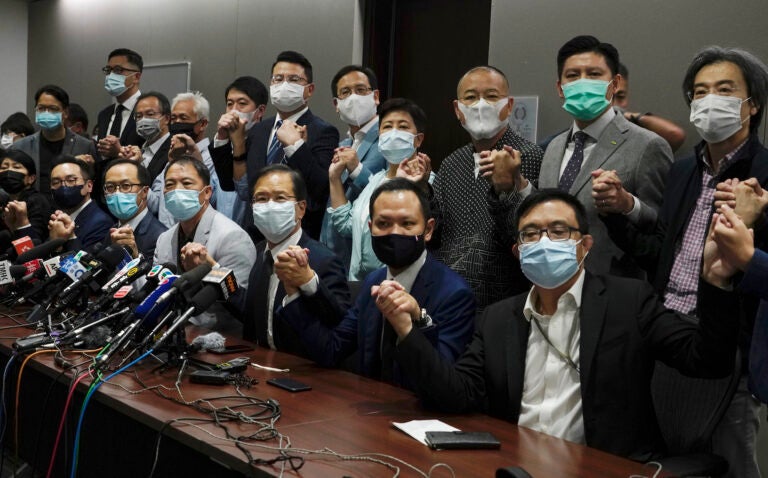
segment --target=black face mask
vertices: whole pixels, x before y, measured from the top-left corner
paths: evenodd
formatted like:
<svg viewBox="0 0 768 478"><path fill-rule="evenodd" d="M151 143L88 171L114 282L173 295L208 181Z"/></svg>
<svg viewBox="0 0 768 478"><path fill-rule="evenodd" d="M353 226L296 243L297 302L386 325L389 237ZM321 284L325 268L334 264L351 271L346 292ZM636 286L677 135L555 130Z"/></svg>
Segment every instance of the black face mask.
<svg viewBox="0 0 768 478"><path fill-rule="evenodd" d="M80 193L84 185L79 185L74 187L62 186L57 189L52 189L51 192L55 205L62 209L68 210L73 209L81 204L86 198Z"/></svg>
<svg viewBox="0 0 768 478"><path fill-rule="evenodd" d="M373 250L378 259L389 267L398 269L406 267L416 261L425 249L424 235L411 235L390 234L378 236L372 235L371 238Z"/></svg>
<svg viewBox="0 0 768 478"><path fill-rule="evenodd" d="M0 173L0 187L11 194L16 194L22 191L27 186L24 182L26 175L17 171L7 170Z"/></svg>
<svg viewBox="0 0 768 478"><path fill-rule="evenodd" d="M189 136L193 139L195 139L194 127L198 123L187 123L177 122L169 125L169 130L171 135L181 134L185 134Z"/></svg>

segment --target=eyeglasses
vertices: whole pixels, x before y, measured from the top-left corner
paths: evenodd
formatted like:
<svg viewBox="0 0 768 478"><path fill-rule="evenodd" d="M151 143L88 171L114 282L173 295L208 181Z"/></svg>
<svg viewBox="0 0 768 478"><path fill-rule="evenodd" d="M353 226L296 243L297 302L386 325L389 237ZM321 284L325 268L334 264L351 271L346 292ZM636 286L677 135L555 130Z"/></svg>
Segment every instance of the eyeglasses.
<svg viewBox="0 0 768 478"><path fill-rule="evenodd" d="M72 187L77 185L79 181L84 180L80 177L73 176L69 176L61 180L59 179L50 179L50 187L53 189L57 189L63 185L67 187Z"/></svg>
<svg viewBox="0 0 768 478"><path fill-rule="evenodd" d="M580 232L578 228L562 225L557 225L549 228L541 229L525 229L519 232L519 239L520 243L525 244L538 242L541 238L545 233L552 242L565 241L571 238L573 232Z"/></svg>
<svg viewBox="0 0 768 478"><path fill-rule="evenodd" d="M693 100L700 99L712 93L721 96L734 96L740 89L732 85L726 84L722 84L717 86L713 89L702 86L694 88L694 90L687 92L688 99L692 101Z"/></svg>
<svg viewBox="0 0 768 478"><path fill-rule="evenodd" d="M127 72L140 72L136 69L132 69L124 67L118 65L113 67L108 66L102 67L102 71L106 76L113 72L119 75L123 75Z"/></svg>
<svg viewBox="0 0 768 478"><path fill-rule="evenodd" d="M277 203L284 203L296 198L295 196L283 195L279 195L275 197L271 197L266 195L260 195L252 197L252 204L265 204L271 200Z"/></svg>
<svg viewBox="0 0 768 478"><path fill-rule="evenodd" d="M134 186L141 186L141 184L137 183L124 182L118 184L109 182L105 183L103 189L106 194L113 194L117 191L124 193L130 193Z"/></svg>
<svg viewBox="0 0 768 478"><path fill-rule="evenodd" d="M38 105L36 106L35 107L35 111L39 113L48 112L54 113L58 113L62 112L62 108L59 107L54 105Z"/></svg>
<svg viewBox="0 0 768 478"><path fill-rule="evenodd" d="M359 96L365 96L368 92L372 91L372 87L367 87L360 85L362 86L357 86L353 88L349 88L347 87L343 88L338 92L337 99L344 99L348 97L353 93Z"/></svg>
<svg viewBox="0 0 768 478"><path fill-rule="evenodd" d="M164 116L162 112L157 112L150 110L149 111L141 112L137 112L134 114L134 118L136 121L140 120L145 117L152 119Z"/></svg>
<svg viewBox="0 0 768 478"><path fill-rule="evenodd" d="M291 75L287 76L281 75L273 75L271 78L271 84L277 84L286 81L290 83L296 83L307 82L307 79L297 75Z"/></svg>

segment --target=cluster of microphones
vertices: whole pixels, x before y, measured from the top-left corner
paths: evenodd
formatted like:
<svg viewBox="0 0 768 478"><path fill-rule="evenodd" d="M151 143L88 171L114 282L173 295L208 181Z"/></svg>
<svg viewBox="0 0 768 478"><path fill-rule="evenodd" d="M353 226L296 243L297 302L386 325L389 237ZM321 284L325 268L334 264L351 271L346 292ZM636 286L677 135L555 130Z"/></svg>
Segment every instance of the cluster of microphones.
<svg viewBox="0 0 768 478"><path fill-rule="evenodd" d="M158 351L162 348L186 346L183 330L190 318L205 311L217 301L226 299L238 289L232 270L202 264L180 275L173 264L153 264L151 258L132 258L123 246L98 244L87 250L62 251L68 242L58 238L38 245L27 237L12 241L6 230L0 234L0 250L7 249L0 257L0 303L8 309L21 308L28 313L26 322L37 327L40 331L16 340L14 346L16 353L21 354L48 348L68 348L101 349L96 361L97 368L106 368L115 357L127 358L137 352Z"/></svg>

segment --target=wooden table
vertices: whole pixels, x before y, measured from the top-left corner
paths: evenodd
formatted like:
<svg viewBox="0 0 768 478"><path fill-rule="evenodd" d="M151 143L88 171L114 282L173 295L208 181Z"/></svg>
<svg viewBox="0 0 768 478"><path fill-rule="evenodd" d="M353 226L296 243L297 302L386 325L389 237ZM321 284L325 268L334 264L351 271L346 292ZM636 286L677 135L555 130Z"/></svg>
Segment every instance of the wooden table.
<svg viewBox="0 0 768 478"><path fill-rule="evenodd" d="M299 450L320 450L327 448L342 455L373 458L400 468L402 477L425 476L401 462L406 462L426 475L435 463L449 464L457 477L493 476L496 468L515 465L522 467L535 477L625 477L632 474L651 475L652 470L637 463L584 446L578 445L483 415L450 415L422 410L415 396L408 391L342 371L321 368L302 358L263 349L244 354L263 365L290 369L290 373L267 372L249 366L248 374L261 382L250 389L242 389L246 395L279 401L282 414L275 428L290 439L295 454L306 457L300 473L287 472L287 476L328 477L394 477L394 469L373 461L340 459L329 454L300 454ZM204 417L202 413L162 398L149 391L133 394L112 384L119 384L129 390L141 390L132 369L100 387L87 408L80 447L79 476L147 476L153 460L157 433L165 422L179 417ZM252 467L233 443L213 438L224 433L213 424L203 424L202 429L180 422L164 429L156 476L277 476L280 465ZM70 376L54 365L51 354L33 358L23 372L19 416L20 454L27 462L34 459L35 446L38 450L35 467L46 471ZM502 443L500 451L433 451L393 427L390 423L435 417L460 429L492 432ZM181 388L186 400L236 394L233 387L190 384L186 377ZM154 361L148 360L134 368L137 375L149 386L163 384L171 387L176 377L176 369L153 375ZM266 384L268 377L289 376L313 386L311 392L291 393ZM71 437L89 379L82 381L70 408L68 433ZM54 476L67 476L71 438L66 453L59 452ZM278 452L247 445L254 458L273 459ZM248 435L255 431L255 425L228 424L231 434ZM11 352L12 339L0 340L0 353L4 364ZM53 379L59 377L46 408L41 404ZM222 356L199 353L196 357L209 362L222 362ZM4 444L13 450L13 428L7 429ZM15 393L18 363L8 378ZM6 392L9 414L13 415L13 393ZM451 477L446 469L434 471L433 477ZM1 334L23 336L30 332L22 329ZM260 444L276 448L277 439Z"/></svg>

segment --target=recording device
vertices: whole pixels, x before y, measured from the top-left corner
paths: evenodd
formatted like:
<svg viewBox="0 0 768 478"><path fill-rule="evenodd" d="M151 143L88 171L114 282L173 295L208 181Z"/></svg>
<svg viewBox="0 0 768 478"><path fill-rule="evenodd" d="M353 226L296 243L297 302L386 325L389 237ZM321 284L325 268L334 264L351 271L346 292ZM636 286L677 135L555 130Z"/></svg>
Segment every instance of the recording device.
<svg viewBox="0 0 768 478"><path fill-rule="evenodd" d="M266 383L277 387L294 393L303 391L307 391L311 390L311 386L290 378L273 378L267 380Z"/></svg>
<svg viewBox="0 0 768 478"><path fill-rule="evenodd" d="M254 347L244 344L239 345L227 345L220 349L209 349L208 352L219 355L223 355L248 352L254 350Z"/></svg>
<svg viewBox="0 0 768 478"><path fill-rule="evenodd" d="M190 382L194 383L210 385L224 385L230 382L230 380L233 374L229 371L217 370L195 370L190 375Z"/></svg>

